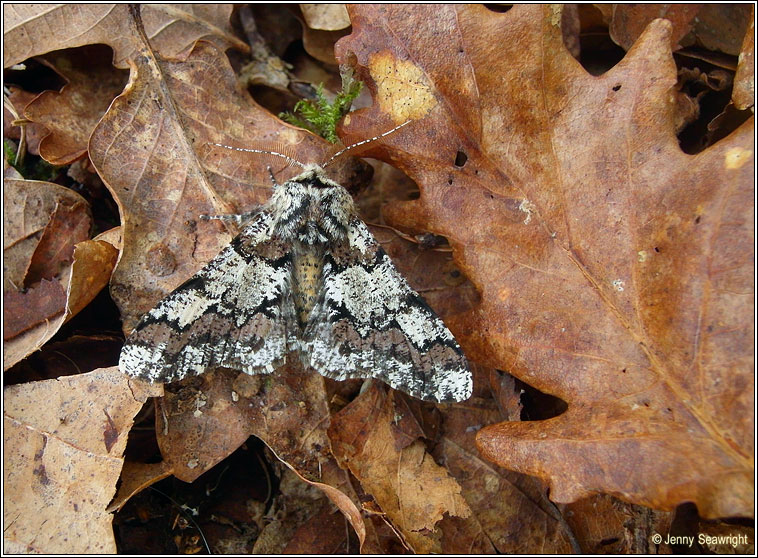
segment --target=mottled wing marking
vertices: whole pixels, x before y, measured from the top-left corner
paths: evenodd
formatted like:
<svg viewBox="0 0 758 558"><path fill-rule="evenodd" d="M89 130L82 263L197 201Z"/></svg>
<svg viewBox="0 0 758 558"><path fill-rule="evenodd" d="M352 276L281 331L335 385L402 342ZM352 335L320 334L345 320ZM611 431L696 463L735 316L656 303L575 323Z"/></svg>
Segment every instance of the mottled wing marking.
<svg viewBox="0 0 758 558"><path fill-rule="evenodd" d="M298 328L291 292L291 247L271 236L273 216L264 210L222 252L199 272L161 301L144 316L133 333L129 336L121 353L119 365L127 374L150 381L171 382L221 366L242 370L248 374L269 373L283 363L290 348L296 346Z"/></svg>
<svg viewBox="0 0 758 558"><path fill-rule="evenodd" d="M323 283L319 298L311 313L303 335L301 359L323 375L335 379L375 377L417 398L438 401L461 401L471 396L472 381L465 357L451 333L420 296L410 288L361 220L354 217L350 222L347 242L332 247L326 254L322 273Z"/></svg>

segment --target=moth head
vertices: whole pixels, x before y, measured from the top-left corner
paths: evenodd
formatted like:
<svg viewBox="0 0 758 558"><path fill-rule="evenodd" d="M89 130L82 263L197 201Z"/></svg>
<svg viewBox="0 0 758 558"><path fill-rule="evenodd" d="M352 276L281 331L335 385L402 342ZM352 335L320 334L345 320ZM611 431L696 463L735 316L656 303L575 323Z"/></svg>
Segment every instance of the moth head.
<svg viewBox="0 0 758 558"><path fill-rule="evenodd" d="M286 240L297 240L308 245L327 245L346 238L349 221L356 213L352 198L348 192L335 182L326 177L321 167L310 164L303 173L283 183L275 189L269 204L274 214L274 226L279 237Z"/></svg>

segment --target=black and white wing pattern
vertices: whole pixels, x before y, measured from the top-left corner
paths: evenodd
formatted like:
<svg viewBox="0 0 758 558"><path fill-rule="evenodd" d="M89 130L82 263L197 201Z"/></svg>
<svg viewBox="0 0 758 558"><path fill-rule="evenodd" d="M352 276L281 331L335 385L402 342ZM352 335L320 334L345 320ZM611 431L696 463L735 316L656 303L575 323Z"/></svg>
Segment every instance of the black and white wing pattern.
<svg viewBox="0 0 758 558"><path fill-rule="evenodd" d="M338 380L373 377L384 381L394 388L421 399L441 402L466 400L472 394L472 378L462 351L452 334L421 297L409 287L363 222L356 216L349 222L347 240L327 251L323 267L321 292L309 316L301 344L301 359L323 375Z"/></svg>
<svg viewBox="0 0 758 558"><path fill-rule="evenodd" d="M290 246L272 237L272 215L264 210L214 259L195 275L162 300L143 317L122 350L119 363L121 370L132 376L153 382L171 382L221 366L237 369L250 374L269 373L284 362L289 351L296 343L298 329L291 289L292 268Z"/></svg>

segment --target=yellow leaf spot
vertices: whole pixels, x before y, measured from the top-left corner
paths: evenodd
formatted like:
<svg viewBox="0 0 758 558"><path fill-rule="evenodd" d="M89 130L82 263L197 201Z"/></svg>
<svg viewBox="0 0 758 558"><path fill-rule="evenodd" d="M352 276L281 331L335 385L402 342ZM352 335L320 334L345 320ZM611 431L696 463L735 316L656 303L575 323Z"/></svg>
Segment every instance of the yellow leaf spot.
<svg viewBox="0 0 758 558"><path fill-rule="evenodd" d="M396 59L391 52L384 50L370 56L369 71L377 86L377 98L381 111L390 115L394 123L399 124L409 120L417 120L428 114L437 103L425 74L422 69L409 61Z"/></svg>
<svg viewBox="0 0 758 558"><path fill-rule="evenodd" d="M725 155L725 165L727 169L738 169L748 162L753 154L752 150L746 149L739 147L735 147L728 150Z"/></svg>

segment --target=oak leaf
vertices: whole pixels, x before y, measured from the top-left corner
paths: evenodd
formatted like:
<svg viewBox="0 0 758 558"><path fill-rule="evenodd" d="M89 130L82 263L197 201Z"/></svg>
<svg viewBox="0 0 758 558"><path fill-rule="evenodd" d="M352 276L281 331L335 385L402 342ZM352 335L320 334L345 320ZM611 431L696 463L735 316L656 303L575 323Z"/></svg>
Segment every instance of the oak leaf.
<svg viewBox="0 0 758 558"><path fill-rule="evenodd" d="M132 383L114 367L74 376L10 386L4 389L4 447L6 451L4 466L4 548L5 552L68 553L103 553L116 551L111 525L111 516L105 509L114 493L123 462L122 457L133 418L149 396L161 394L160 386L144 389Z"/></svg>
<svg viewBox="0 0 758 558"><path fill-rule="evenodd" d="M753 118L715 145L692 157L680 151L674 132L672 99L677 76L670 51L670 23L655 19L619 64L601 77L590 76L566 50L560 33L560 8L522 5L500 14L481 6L437 6L422 15L416 6L361 6L349 8L354 32L336 45L340 62L352 61L375 99L374 107L350 114L345 131L359 135L367 123L415 121L382 145L368 150L369 156L388 157L422 187L420 199L390 207L386 214L394 223L447 236L459 265L481 293L481 305L450 320L451 328L470 358L506 370L535 387L569 402L566 413L545 422L502 423L483 429L477 438L481 452L497 464L549 480L552 500L565 503L596 492L610 493L634 503L665 509L693 500L705 517L753 514L753 247Z"/></svg>
<svg viewBox="0 0 758 558"><path fill-rule="evenodd" d="M3 11L4 37L4 68L35 56L56 50L94 44L106 44L114 50L114 66L121 68L128 68L128 61L135 57L139 42L129 28L131 19L128 4L8 4ZM231 46L244 52L249 51L247 45L234 36L229 19L233 5L228 4L196 5L144 4L140 8L146 33L155 47L165 56L174 56L191 49L196 40L203 38L213 42L222 48Z"/></svg>
<svg viewBox="0 0 758 558"><path fill-rule="evenodd" d="M49 132L40 142L39 153L45 160L54 165L67 165L87 154L87 143L93 129L108 108L113 99L123 88L126 82L125 72L117 70L111 65L112 51L101 46L88 47L51 53L42 58L43 62L61 75L68 83L59 91L44 91L25 107L24 116L34 123L44 125Z"/></svg>
<svg viewBox="0 0 758 558"><path fill-rule="evenodd" d="M439 530L435 531L435 524L446 514L465 518L472 512L460 494L460 487L444 468L437 464L425 450L424 443L418 440L401 448L396 447L393 426L399 418L393 413L395 392L387 394L385 388L375 384L333 417L328 431L334 455L360 482L364 490L370 494L395 527L399 529L410 548L419 553L438 552L442 550Z"/></svg>
<svg viewBox="0 0 758 558"><path fill-rule="evenodd" d="M3 365L5 370L36 350L53 337L60 327L89 303L107 284L118 256L117 249L105 241L88 239L90 220L89 208L81 196L66 188L46 182L15 179L4 179L4 237L6 281L3 286L4 306L3 311L5 316ZM25 282L31 282L27 289L22 288Z"/></svg>

